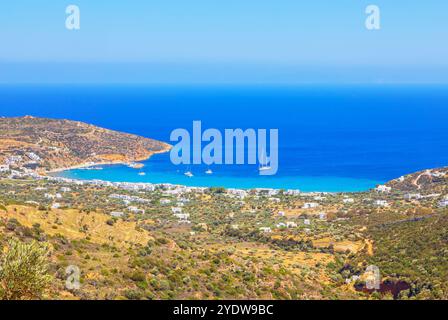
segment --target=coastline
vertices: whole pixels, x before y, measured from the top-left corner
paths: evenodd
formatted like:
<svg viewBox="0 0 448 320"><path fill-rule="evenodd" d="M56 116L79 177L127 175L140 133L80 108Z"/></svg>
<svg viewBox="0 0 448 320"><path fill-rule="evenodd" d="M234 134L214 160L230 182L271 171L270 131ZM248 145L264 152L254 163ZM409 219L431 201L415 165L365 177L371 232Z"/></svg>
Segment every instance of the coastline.
<svg viewBox="0 0 448 320"><path fill-rule="evenodd" d="M148 155L134 159L130 159L129 161L111 161L91 162L87 162L72 166L53 169L42 172L41 175L46 176L49 174L63 172L63 171L79 169L87 168L102 165L114 165L118 164L125 165L131 162L138 162L145 161L149 159L154 155L168 152L171 150L172 146L167 143L164 149L157 151L150 151Z"/></svg>

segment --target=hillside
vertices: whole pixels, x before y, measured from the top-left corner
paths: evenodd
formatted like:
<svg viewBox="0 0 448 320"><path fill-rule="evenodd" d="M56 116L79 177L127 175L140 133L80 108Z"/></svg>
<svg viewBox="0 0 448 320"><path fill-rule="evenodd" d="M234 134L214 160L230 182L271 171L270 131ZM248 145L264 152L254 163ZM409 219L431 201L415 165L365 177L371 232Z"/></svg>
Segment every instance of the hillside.
<svg viewBox="0 0 448 320"><path fill-rule="evenodd" d="M443 168L435 169L430 169L410 174L394 180L386 184L394 189L403 191L416 192L430 191L434 193L446 193L448 185L448 166Z"/></svg>
<svg viewBox="0 0 448 320"><path fill-rule="evenodd" d="M37 167L42 170L51 170L82 165L92 162L97 163L106 163L140 161L149 158L152 154L169 150L170 146L165 143L155 140L110 130L75 121L40 118L27 116L15 118L0 118L0 163L8 162L20 166L27 165L33 168Z"/></svg>
<svg viewBox="0 0 448 320"><path fill-rule="evenodd" d="M134 161L168 149L169 145L153 140L108 130L77 122L26 117L20 118L0 119L0 155L9 166L0 166L0 265L8 260L4 257L15 241L29 245L37 244L50 248L45 259L50 280L39 298L52 299L448 299L448 168L431 169L409 174L365 192L341 193L306 193L295 190L200 188L175 185L90 181L81 181L37 175L25 167L33 164L44 170L93 162ZM67 267L78 267L80 287L76 290L67 286ZM368 268L372 266L378 268L380 275L380 290L368 289L366 280L371 278ZM3 279L0 272L0 295L9 278ZM20 273L32 264L12 264L20 266Z"/></svg>

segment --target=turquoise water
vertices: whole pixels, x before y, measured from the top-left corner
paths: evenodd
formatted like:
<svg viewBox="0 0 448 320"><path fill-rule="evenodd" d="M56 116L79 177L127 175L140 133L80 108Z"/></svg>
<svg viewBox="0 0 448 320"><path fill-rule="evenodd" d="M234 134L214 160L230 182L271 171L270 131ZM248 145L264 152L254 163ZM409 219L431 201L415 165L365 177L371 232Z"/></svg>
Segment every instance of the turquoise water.
<svg viewBox="0 0 448 320"><path fill-rule="evenodd" d="M293 177L283 176L278 177L274 176L259 176L257 168L247 169L224 168L223 166L187 166L173 167L172 170L166 170L166 162L170 162L168 155L156 155L144 163L145 167L141 169L134 169L124 165L115 165L99 166L103 170L70 170L58 173L53 175L74 179L89 180L96 179L115 182L130 182L169 183L182 185L195 186L239 188L245 189L256 188L297 189L304 191L324 191L329 192L366 190L383 181L358 178L321 176L297 176ZM191 171L194 175L193 177L188 177L183 174L187 171ZM213 174L206 174L205 171L211 167ZM145 172L145 176L139 175L139 172Z"/></svg>
<svg viewBox="0 0 448 320"><path fill-rule="evenodd" d="M406 86L382 85L360 86L310 86L296 87L228 87L86 86L46 86L42 87L26 86L0 86L0 116L30 115L83 121L107 128L136 134L168 142L171 131L177 128L191 129L193 120L201 120L204 128L230 129L241 128L254 128L279 129L279 169L277 175L264 177L258 175L257 166L211 166L214 175L206 175L207 166L174 166L169 160L168 154L157 155L145 162L145 176L138 175L139 170L117 165L105 167L101 170L72 170L58 175L74 178L137 182L170 183L197 186L218 186L242 188L265 187L292 189L300 189L304 191L355 191L367 189L405 174L425 169L446 166L448 162L448 86ZM189 178L184 176L184 171L192 171L195 177Z"/></svg>

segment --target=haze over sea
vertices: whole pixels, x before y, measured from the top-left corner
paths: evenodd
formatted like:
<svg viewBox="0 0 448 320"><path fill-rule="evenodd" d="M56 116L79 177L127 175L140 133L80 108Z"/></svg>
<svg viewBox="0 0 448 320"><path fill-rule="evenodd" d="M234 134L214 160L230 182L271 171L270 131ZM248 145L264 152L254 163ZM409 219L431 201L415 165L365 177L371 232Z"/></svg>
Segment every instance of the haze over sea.
<svg viewBox="0 0 448 320"><path fill-rule="evenodd" d="M168 142L171 131L177 128L191 129L193 120L201 120L203 129L212 128L222 129L279 128L279 170L276 176L259 176L257 166L244 165L178 166L171 164L168 154L156 155L144 162L145 168L137 170L121 165L103 166L103 170L72 170L58 173L59 176L81 179L97 179L113 181L168 183L196 186L218 186L240 188L269 187L310 191L354 191L365 190L402 175L424 169L448 165L448 87L433 85L351 85L253 86L118 86L14 86L0 86L0 116L19 116L28 115L76 120L115 130L131 133ZM194 177L189 178L184 175L184 171L193 171ZM204 174L210 167L212 175ZM145 176L139 175L143 171Z"/></svg>

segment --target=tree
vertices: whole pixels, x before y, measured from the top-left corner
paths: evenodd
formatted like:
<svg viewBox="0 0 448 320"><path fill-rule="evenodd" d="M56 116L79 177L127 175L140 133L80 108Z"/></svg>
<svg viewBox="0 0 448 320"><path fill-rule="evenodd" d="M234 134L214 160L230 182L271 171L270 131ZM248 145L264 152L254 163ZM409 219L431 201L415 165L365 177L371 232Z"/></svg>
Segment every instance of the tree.
<svg viewBox="0 0 448 320"><path fill-rule="evenodd" d="M6 300L37 299L41 298L43 291L47 288L51 281L51 277L48 273L48 265L47 258L49 254L49 249L47 245L38 243L34 241L30 243L26 243L16 240L12 240L8 242L8 246L0 261L0 298Z"/></svg>

